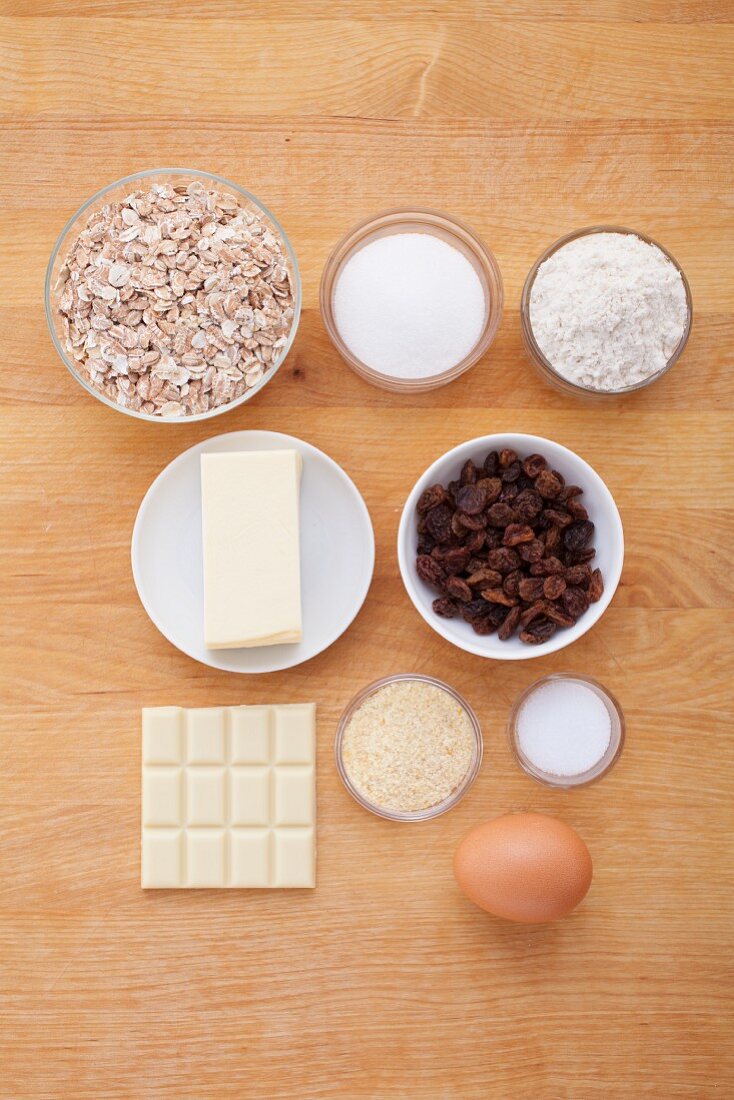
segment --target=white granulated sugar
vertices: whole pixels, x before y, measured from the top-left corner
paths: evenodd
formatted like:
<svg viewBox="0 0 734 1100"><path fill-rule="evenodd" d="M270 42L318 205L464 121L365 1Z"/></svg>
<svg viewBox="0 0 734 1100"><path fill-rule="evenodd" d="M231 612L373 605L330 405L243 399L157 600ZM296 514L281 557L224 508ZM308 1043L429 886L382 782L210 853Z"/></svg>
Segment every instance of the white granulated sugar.
<svg viewBox="0 0 734 1100"><path fill-rule="evenodd" d="M662 370L679 343L686 325L688 310L684 285L679 270L659 248L632 234L600 233L582 236L561 247L540 266L531 290L529 312L531 327L538 347L557 372L571 382L604 391L620 390L640 382Z"/></svg>
<svg viewBox="0 0 734 1100"><path fill-rule="evenodd" d="M517 740L522 753L539 769L551 775L564 776L580 775L598 763L607 751L611 738L612 728L610 715L604 702L591 687L577 681L550 681L532 692L520 708L516 723Z"/></svg>
<svg viewBox="0 0 734 1100"><path fill-rule="evenodd" d="M429 377L449 370L471 352L481 336L488 305L480 278L471 263L460 251L441 239L429 233L397 233L372 240L348 259L337 279L333 301L335 323L345 344L360 361L380 374L405 379Z"/></svg>

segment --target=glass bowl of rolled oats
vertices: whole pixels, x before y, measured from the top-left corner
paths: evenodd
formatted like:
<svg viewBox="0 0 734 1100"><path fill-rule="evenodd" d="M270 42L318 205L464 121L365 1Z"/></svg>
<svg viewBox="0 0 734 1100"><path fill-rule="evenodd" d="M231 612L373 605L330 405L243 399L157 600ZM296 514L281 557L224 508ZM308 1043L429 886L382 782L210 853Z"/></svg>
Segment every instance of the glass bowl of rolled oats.
<svg viewBox="0 0 734 1100"><path fill-rule="evenodd" d="M293 248L278 221L256 197L237 185L209 172L184 169L161 169L135 173L104 188L86 202L63 229L49 261L46 282L46 314L54 346L74 377L94 396L107 405L143 420L191 422L215 416L247 401L272 378L289 352L299 323L302 285Z"/></svg>

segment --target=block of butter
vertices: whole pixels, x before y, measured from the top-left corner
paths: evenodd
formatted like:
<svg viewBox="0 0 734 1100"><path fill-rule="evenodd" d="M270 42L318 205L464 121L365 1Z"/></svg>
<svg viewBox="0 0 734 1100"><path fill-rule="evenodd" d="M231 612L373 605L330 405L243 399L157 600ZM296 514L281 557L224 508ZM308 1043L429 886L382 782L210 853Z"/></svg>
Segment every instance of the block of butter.
<svg viewBox="0 0 734 1100"><path fill-rule="evenodd" d="M142 721L142 791L141 884L143 888L313 888L315 884L315 708L313 704L183 709L175 706L143 709Z"/></svg>
<svg viewBox="0 0 734 1100"><path fill-rule="evenodd" d="M201 456L205 645L213 649L263 646L299 642L302 636L300 573L299 494L302 461L295 449L260 452L206 453Z"/></svg>

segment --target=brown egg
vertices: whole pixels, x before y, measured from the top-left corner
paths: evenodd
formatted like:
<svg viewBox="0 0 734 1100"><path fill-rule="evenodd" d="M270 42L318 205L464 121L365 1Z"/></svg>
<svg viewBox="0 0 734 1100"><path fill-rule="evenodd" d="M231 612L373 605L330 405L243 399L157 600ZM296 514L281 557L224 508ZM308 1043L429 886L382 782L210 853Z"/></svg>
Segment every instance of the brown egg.
<svg viewBox="0 0 734 1100"><path fill-rule="evenodd" d="M571 827L555 818L533 813L517 813L503 816L476 826L462 840L455 854L454 873L460 889L480 907L499 917L525 923L541 923L558 919L573 910L586 895L592 880L592 861L585 843Z"/></svg>

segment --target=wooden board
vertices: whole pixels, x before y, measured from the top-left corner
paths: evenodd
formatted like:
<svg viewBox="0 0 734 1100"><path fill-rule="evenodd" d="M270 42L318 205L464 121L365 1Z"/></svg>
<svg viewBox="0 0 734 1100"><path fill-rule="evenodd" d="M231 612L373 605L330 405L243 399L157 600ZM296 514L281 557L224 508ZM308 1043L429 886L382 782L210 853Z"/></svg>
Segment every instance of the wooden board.
<svg viewBox="0 0 734 1100"><path fill-rule="evenodd" d="M3 582L0 778L0 1095L11 1098L234 1097L250 1100L484 1100L488 1098L723 1097L734 1094L732 1034L732 767L734 333L732 199L734 14L727 0L489 0L279 3L3 0L0 19L0 299L1 559ZM169 163L212 168L255 191L281 216L301 260L306 307L294 349L277 379L250 404L209 425L161 426L134 423L94 402L72 381L53 351L43 319L43 276L50 249L66 218L98 187L132 171ZM221 432L245 427L294 432L332 455L357 480L377 533L377 571L366 606L348 634L325 654L294 671L251 679L215 672L180 656L157 632L137 601L129 566L129 539L139 501L154 475L183 448ZM622 585L600 625L570 650L532 663L495 665L450 649L413 612L398 577L394 542L402 502L419 473L447 447L493 429L541 432L577 450L599 470L619 502L629 545ZM310 700L319 703L319 872L315 893L142 893L139 887L139 713L142 705ZM495 347L469 375L442 391L408 400L362 384L340 361L326 338L316 305L319 273L333 243L354 221L387 206L426 204L466 218L494 249L505 279L507 306ZM522 280L539 251L562 232L600 221L628 224L661 239L680 260L692 283L696 317L689 347L677 368L653 389L599 408L561 397L537 379L522 350L517 314ZM403 669L440 675L467 695L485 726L486 761L476 786L455 813L419 827L397 826L369 817L345 795L331 762L335 723L348 698L366 681ZM449 869L456 842L474 822L520 808L548 811L577 827L593 851L596 880L581 910L556 926L529 928L494 921L458 895ZM618 768L600 785L568 795L545 791L516 770L505 744L504 724L513 697L536 676L562 668L593 674L620 696L628 718L628 744Z"/></svg>

